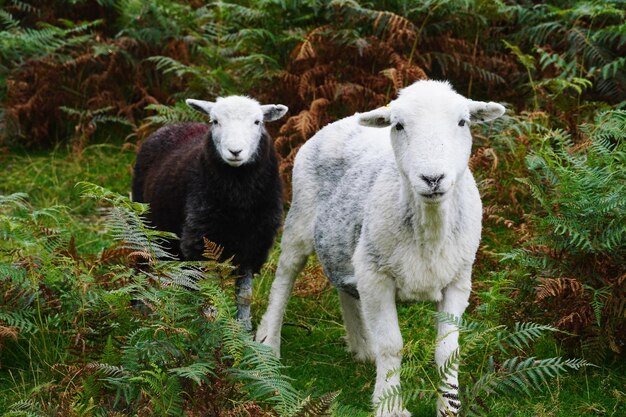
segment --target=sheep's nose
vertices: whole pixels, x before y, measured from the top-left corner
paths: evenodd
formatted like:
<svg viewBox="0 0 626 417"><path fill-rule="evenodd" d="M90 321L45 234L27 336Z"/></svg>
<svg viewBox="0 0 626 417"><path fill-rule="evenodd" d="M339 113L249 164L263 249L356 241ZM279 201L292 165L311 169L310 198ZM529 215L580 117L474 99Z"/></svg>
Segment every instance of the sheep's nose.
<svg viewBox="0 0 626 417"><path fill-rule="evenodd" d="M237 157L242 151L242 149L237 150L233 150L229 149L229 152L235 157Z"/></svg>
<svg viewBox="0 0 626 417"><path fill-rule="evenodd" d="M446 175L442 174L437 176L432 176L420 175L420 177L432 190L436 190L439 186L441 181L444 177Z"/></svg>

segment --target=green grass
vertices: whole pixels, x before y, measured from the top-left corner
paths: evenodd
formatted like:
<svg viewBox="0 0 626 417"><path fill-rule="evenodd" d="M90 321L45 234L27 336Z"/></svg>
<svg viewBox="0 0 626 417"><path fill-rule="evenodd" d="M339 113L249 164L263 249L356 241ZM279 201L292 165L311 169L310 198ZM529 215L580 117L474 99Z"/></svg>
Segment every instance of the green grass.
<svg viewBox="0 0 626 417"><path fill-rule="evenodd" d="M343 330L337 295L332 287L323 285L314 274L305 274L299 278L310 289L300 291L290 299L283 330L282 357L296 388L314 394L342 391L337 401L354 415L368 414L375 375L374 364L355 362L346 351L342 340ZM134 152L117 145L98 145L88 147L80 157L59 149L47 152L11 154L0 159L0 194L27 192L31 203L36 208L57 205L66 206L68 227L76 237L79 251L83 253L97 252L107 243L102 234L102 214L92 201L81 199L75 184L80 181L90 181L120 193L128 193ZM626 364L607 364L557 378L541 392L533 392L531 397L500 398L495 396L489 398L490 416L515 417L626 416ZM22 372L6 371L6 363L0 363L0 411L16 398L35 390L44 390L49 376L37 369L29 369L28 364L20 364ZM432 341L435 337L432 302L400 305L399 316L405 341ZM278 256L276 248L261 275L255 280L254 319L258 321L264 311ZM499 318L507 319L506 302L483 290L483 304L491 299L494 308L489 309L470 307L468 315L472 320L493 322ZM544 338L535 347L534 354L540 357L558 356L564 353L557 342L550 338ZM435 412L434 402L424 401L407 404L414 416L433 416ZM476 282L506 278L506 273L475 276ZM315 260L310 260L310 267L315 267ZM479 366L470 362L465 367ZM4 359L12 357L3 352Z"/></svg>
<svg viewBox="0 0 626 417"><path fill-rule="evenodd" d="M135 151L112 143L88 146L82 154L76 155L63 148L58 148L52 151L18 152L0 157L0 194L8 194L19 192L27 193L32 207L41 208L59 205L67 208L71 220L67 225L70 231L77 236L78 250L86 252L96 252L103 247L102 235L103 219L94 201L80 198L80 189L75 185L80 181L86 181L105 186L112 191L126 194L130 192L132 169L135 157Z"/></svg>

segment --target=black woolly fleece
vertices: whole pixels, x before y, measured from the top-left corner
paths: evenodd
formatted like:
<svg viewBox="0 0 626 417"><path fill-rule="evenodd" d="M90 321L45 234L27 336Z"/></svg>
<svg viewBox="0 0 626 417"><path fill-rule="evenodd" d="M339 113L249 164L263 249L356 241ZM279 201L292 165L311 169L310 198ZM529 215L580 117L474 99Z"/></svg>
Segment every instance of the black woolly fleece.
<svg viewBox="0 0 626 417"><path fill-rule="evenodd" d="M248 270L257 273L267 258L282 219L283 210L282 189L276 153L269 135L264 130L255 158L242 166L232 168L222 160L213 142L209 125L200 123L182 123L161 128L149 137L138 152L133 181L133 200L150 204L148 219L157 229L176 233L180 238L180 243L172 242L172 252L184 260L202 260L203 236L224 247L223 260L234 256L234 264L239 266L240 274Z"/></svg>

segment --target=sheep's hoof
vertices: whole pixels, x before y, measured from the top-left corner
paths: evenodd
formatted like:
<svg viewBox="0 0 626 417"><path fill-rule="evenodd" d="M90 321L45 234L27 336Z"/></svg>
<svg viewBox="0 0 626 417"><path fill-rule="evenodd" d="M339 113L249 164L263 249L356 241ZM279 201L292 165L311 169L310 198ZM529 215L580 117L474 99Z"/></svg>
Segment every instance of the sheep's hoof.
<svg viewBox="0 0 626 417"><path fill-rule="evenodd" d="M251 320L249 318L247 319L242 319L238 320L240 321L243 328L249 333L253 333L253 328Z"/></svg>
<svg viewBox="0 0 626 417"><path fill-rule="evenodd" d="M364 350L348 349L348 351L352 353L356 361L368 363L374 363L376 358L375 357L374 353L369 350Z"/></svg>
<svg viewBox="0 0 626 417"><path fill-rule="evenodd" d="M452 391L443 392L438 400L438 407L437 405L438 413L438 417L458 417L461 404L457 393L458 388L454 384Z"/></svg>
<svg viewBox="0 0 626 417"><path fill-rule="evenodd" d="M440 408L439 407L437 416L440 417L455 417L459 416L459 409L457 408Z"/></svg>
<svg viewBox="0 0 626 417"><path fill-rule="evenodd" d="M258 328L254 340L262 344L270 347L274 352L276 356L280 358L280 336L276 344L275 340L270 337L267 332L260 328Z"/></svg>
<svg viewBox="0 0 626 417"><path fill-rule="evenodd" d="M360 344L356 346L349 340L348 336L342 336L341 338L346 345L346 350L351 353L356 361L363 362L368 362L375 363L375 355L373 351L367 346L363 344Z"/></svg>
<svg viewBox="0 0 626 417"><path fill-rule="evenodd" d="M368 353L362 354L364 353L358 353L354 355L354 359L359 362L368 363L375 363L375 358L372 354Z"/></svg>

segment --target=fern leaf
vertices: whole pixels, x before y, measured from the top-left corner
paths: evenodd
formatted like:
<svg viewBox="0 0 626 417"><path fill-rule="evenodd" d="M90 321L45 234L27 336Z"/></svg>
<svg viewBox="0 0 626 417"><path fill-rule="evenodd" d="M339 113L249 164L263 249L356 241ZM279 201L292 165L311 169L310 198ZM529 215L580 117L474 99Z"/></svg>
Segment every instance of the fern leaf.
<svg viewBox="0 0 626 417"><path fill-rule="evenodd" d="M207 381L209 376L217 377L217 375L214 370L215 370L215 364L210 362L197 362L191 364L187 366L174 368L168 370L168 372L180 377L192 380L199 385Z"/></svg>
<svg viewBox="0 0 626 417"><path fill-rule="evenodd" d="M204 246L203 257L211 261L217 261L221 258L224 248L220 245L207 239L206 237L203 237Z"/></svg>
<svg viewBox="0 0 626 417"><path fill-rule="evenodd" d="M290 417L322 417L330 415L330 409L340 392L330 392L325 394L318 398L307 397L298 405L297 410L290 415Z"/></svg>
<svg viewBox="0 0 626 417"><path fill-rule="evenodd" d="M530 322L522 323L516 323L513 331L505 333L507 335L499 334L499 341L501 350L505 352L505 347L509 345L521 350L530 347L531 342L532 342L543 336L547 332L558 332L559 330L552 326L539 324Z"/></svg>
<svg viewBox="0 0 626 417"><path fill-rule="evenodd" d="M146 109L156 111L156 114L147 118L150 123L159 124L173 124L181 122L207 122L204 116L191 108L183 102L177 102L174 107L157 104L151 104L145 107Z"/></svg>

